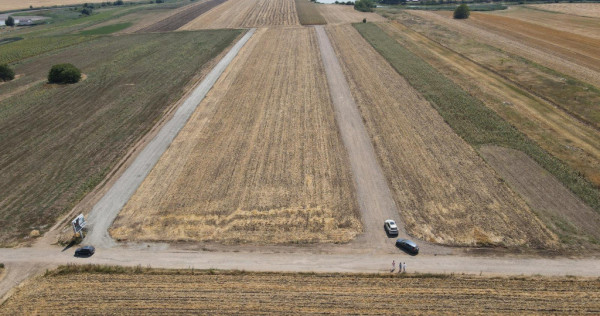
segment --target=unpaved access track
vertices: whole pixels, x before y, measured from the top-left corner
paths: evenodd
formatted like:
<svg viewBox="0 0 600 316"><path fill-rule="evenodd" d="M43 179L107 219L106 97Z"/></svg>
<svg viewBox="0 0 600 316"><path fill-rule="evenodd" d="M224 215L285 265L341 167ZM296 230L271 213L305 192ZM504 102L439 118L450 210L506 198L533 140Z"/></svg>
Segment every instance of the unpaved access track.
<svg viewBox="0 0 600 316"><path fill-rule="evenodd" d="M132 164L114 184L110 189L94 207L87 218L91 224L90 231L84 242L100 246L110 246L114 243L108 233L108 229L124 205L130 198L186 123L196 108L229 64L254 33L256 29L251 29L232 48L207 76L175 113L173 117L160 131L157 135L136 158Z"/></svg>
<svg viewBox="0 0 600 316"><path fill-rule="evenodd" d="M320 50L327 77L331 98L335 108L335 114L342 138L348 152L355 182L365 234L361 237L369 241L370 245L386 246L385 239L381 237L381 225L385 219L397 219L398 212L386 180L380 167L372 144L363 122L362 117L354 100L336 55L323 26L315 26ZM397 222L401 236L406 236L403 226L398 220Z"/></svg>

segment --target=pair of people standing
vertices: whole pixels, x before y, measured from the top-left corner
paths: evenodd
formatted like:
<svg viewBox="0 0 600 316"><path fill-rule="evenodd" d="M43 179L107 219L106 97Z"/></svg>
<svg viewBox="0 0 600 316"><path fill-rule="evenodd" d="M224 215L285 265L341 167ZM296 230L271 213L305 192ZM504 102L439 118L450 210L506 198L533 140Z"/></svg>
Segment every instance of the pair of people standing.
<svg viewBox="0 0 600 316"><path fill-rule="evenodd" d="M404 262L399 262L398 265L398 273L405 272L406 272L406 263ZM391 273L395 271L395 264L396 266L395 260L393 260L392 265Z"/></svg>

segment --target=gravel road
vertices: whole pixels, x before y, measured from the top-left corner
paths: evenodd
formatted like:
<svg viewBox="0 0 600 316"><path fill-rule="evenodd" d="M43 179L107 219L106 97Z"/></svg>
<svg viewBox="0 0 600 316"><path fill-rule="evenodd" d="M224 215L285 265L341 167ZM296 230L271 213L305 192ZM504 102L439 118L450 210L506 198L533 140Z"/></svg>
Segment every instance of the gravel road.
<svg viewBox="0 0 600 316"><path fill-rule="evenodd" d="M93 208L87 218L89 232L85 239L85 243L92 244L98 247L111 247L116 244L109 234L108 229L124 206L140 185L186 123L197 107L229 64L254 33L256 29L250 29L231 49L198 86L194 90L183 104L177 110L172 119L163 126L154 139L152 139L130 166L99 201Z"/></svg>
<svg viewBox="0 0 600 316"><path fill-rule="evenodd" d="M370 138L364 125L361 114L352 96L349 86L327 34L322 26L316 26L316 33L329 87L331 97L335 110L335 116L345 146L348 152L357 192L358 200L364 227L364 234L357 239L355 243L366 243L369 247L380 248L389 247L390 242L383 233L383 224L385 219L395 219L399 227L399 237L408 237L399 218L399 214L386 180L379 164Z"/></svg>

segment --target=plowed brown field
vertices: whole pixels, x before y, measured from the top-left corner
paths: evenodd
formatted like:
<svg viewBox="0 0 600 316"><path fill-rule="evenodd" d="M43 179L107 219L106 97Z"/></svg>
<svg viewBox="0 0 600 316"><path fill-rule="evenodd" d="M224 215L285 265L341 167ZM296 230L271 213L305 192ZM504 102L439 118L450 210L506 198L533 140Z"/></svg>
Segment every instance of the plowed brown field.
<svg viewBox="0 0 600 316"><path fill-rule="evenodd" d="M459 32L480 42L497 47L507 52L518 55L547 67L600 87L600 72L579 64L573 61L557 55L552 51L547 51L543 49L533 47L516 39L511 38L502 33L496 32L480 27L474 27L469 23L462 21L452 19L450 14L441 12L436 13L427 11L406 10L409 14L415 15L442 25L451 30Z"/></svg>
<svg viewBox="0 0 600 316"><path fill-rule="evenodd" d="M581 16L590 17L600 18L600 4L596 3L558 3L554 4L538 4L528 5L528 6L544 10Z"/></svg>
<svg viewBox="0 0 600 316"><path fill-rule="evenodd" d="M600 281L596 279L554 278L489 278L469 276L407 275L312 274L259 273L207 271L154 271L137 273L70 273L38 277L19 290L1 306L0 315L28 315L32 314L71 315L75 305L80 314L217 314L221 315L286 314L304 315L313 314L360 315L399 314L477 314L486 315L499 313L505 315L549 313L562 315L595 314L600 310Z"/></svg>
<svg viewBox="0 0 600 316"><path fill-rule="evenodd" d="M520 6L516 7L511 7L506 10L501 10L489 12L491 14L505 16L536 24L561 31L566 31L589 37L600 39L600 19L596 18L579 16L575 16L567 14L560 14L533 9L525 6Z"/></svg>
<svg viewBox="0 0 600 316"><path fill-rule="evenodd" d="M313 28L277 28L263 29L256 33L225 73L117 218L111 232L116 239L159 240L209 240L227 242L287 243L292 242L346 242L362 231L348 158L339 136Z"/></svg>
<svg viewBox="0 0 600 316"><path fill-rule="evenodd" d="M361 22L365 17L368 22L385 21L386 19L379 15L375 13L361 12L354 10L353 6L344 5L328 4L320 4L316 7L318 7L320 11L322 16L324 17L328 24L333 24L356 23Z"/></svg>
<svg viewBox="0 0 600 316"><path fill-rule="evenodd" d="M546 246L556 243L556 237L548 231L522 200L503 183L468 144L455 134L428 102L417 92L350 26L336 26L327 28L351 88L354 97L364 117L366 126L372 138L380 161L408 232L415 237L433 242L454 245L467 245L490 244Z"/></svg>
<svg viewBox="0 0 600 316"><path fill-rule="evenodd" d="M194 4L187 6L185 10L181 10L174 14L149 26L139 30L140 33L149 32L167 32L176 30L204 13L228 0L204 0Z"/></svg>
<svg viewBox="0 0 600 316"><path fill-rule="evenodd" d="M591 69L596 71L600 71L600 39L591 38L566 31L562 31L527 22L503 16L474 12L467 21L475 27L483 27L496 33L519 41L542 50L550 51L557 55Z"/></svg>
<svg viewBox="0 0 600 316"><path fill-rule="evenodd" d="M298 19L296 8L294 0L236 0L221 5L202 15L180 29L187 30L231 28L252 27L283 26L300 25Z"/></svg>

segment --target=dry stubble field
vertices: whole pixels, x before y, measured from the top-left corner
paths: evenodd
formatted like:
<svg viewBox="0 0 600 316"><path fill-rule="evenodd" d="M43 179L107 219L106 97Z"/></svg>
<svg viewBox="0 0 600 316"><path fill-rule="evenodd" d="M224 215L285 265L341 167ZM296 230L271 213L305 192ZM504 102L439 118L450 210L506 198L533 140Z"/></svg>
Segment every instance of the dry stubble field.
<svg viewBox="0 0 600 316"><path fill-rule="evenodd" d="M182 30L218 29L223 28L241 28L256 27L279 26L291 26L300 25L298 18L295 4L295 0L237 0L235 1L229 1L219 6L200 16L196 19L181 27Z"/></svg>
<svg viewBox="0 0 600 316"><path fill-rule="evenodd" d="M112 273L106 273L107 268L76 268L82 272L70 272L68 268L62 267L27 283L1 306L0 315L48 314L55 315L73 314L74 305L82 314L246 314L336 314L340 315L357 314L379 315L383 313L396 314L528 314L547 313L563 315L596 314L600 311L600 280L594 279L523 277L503 278L443 275L324 274L276 273L252 273L236 271L185 271L115 268Z"/></svg>
<svg viewBox="0 0 600 316"><path fill-rule="evenodd" d="M88 2L101 2L103 1L77 0L2 0L0 3L0 11L14 10L19 9L26 9L33 5L34 8L41 7L51 7L57 5L63 5L82 4Z"/></svg>
<svg viewBox="0 0 600 316"><path fill-rule="evenodd" d="M379 15L375 13L361 12L354 10L353 6L344 5L326 4L318 4L317 6L321 14L327 22L327 24L335 24L356 23L360 22L365 18L370 22L381 21L385 21L386 19Z"/></svg>
<svg viewBox="0 0 600 316"><path fill-rule="evenodd" d="M600 18L600 4L596 3L557 3L555 4L538 4L528 5L528 6L543 10L575 15L587 17L591 17Z"/></svg>
<svg viewBox="0 0 600 316"><path fill-rule="evenodd" d="M347 155L340 140L313 28L278 28L259 30L228 69L120 214L111 230L112 236L118 239L153 240L191 240L233 242L282 243L299 242L346 242L362 230Z"/></svg>
<svg viewBox="0 0 600 316"><path fill-rule="evenodd" d="M408 233L417 238L433 242L451 245L488 245L492 244L546 246L554 244L556 239L535 216L521 198L512 191L477 154L468 144L455 134L428 102L401 77L350 25L327 28L358 106L361 111L370 135Z"/></svg>

